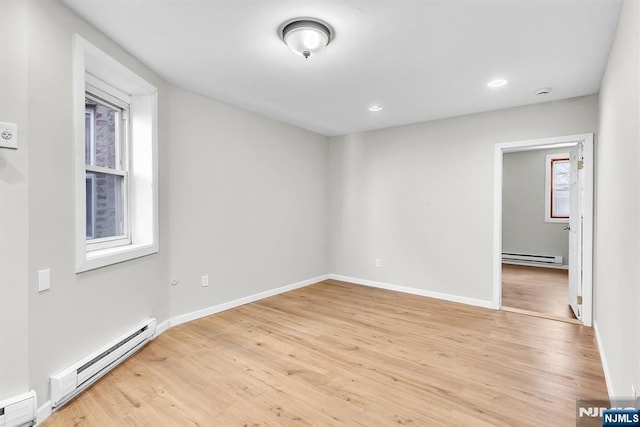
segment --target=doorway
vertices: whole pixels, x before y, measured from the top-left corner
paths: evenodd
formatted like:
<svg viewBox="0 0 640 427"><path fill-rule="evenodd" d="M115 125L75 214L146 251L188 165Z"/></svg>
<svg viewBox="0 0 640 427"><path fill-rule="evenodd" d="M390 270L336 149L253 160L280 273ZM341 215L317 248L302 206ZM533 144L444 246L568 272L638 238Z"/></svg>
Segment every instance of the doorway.
<svg viewBox="0 0 640 427"><path fill-rule="evenodd" d="M593 193L593 134L581 134L567 136L496 144L495 151L494 224L494 288L493 303L495 308L505 308L513 304L513 298L520 298L522 311L535 311L547 313L552 317L569 318L572 311L584 325L591 326L592 318L592 255ZM556 269L546 268L535 266L506 266L503 270L503 170L505 154L536 151L547 149L563 149L571 153L572 162L571 192L575 197L571 197L571 210L580 214L572 216L568 224L566 216L563 225L569 234L564 236L569 242L569 265L561 266L555 265ZM539 288L535 293L527 292L526 282L534 282ZM503 279L505 284L503 293Z"/></svg>
<svg viewBox="0 0 640 427"><path fill-rule="evenodd" d="M570 177L570 147L534 149L503 153L503 180L502 231L503 235L502 302L503 309L515 309L523 313L565 320L578 318L568 309L569 261Z"/></svg>

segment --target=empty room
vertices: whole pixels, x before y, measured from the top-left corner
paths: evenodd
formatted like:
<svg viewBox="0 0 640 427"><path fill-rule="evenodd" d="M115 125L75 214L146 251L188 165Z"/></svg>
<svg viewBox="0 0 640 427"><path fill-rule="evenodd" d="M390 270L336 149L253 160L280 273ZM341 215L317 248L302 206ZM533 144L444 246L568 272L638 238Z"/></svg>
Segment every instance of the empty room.
<svg viewBox="0 0 640 427"><path fill-rule="evenodd" d="M631 425L639 410L640 367L640 3L636 0L108 0L0 0L0 54L0 426L576 426Z"/></svg>

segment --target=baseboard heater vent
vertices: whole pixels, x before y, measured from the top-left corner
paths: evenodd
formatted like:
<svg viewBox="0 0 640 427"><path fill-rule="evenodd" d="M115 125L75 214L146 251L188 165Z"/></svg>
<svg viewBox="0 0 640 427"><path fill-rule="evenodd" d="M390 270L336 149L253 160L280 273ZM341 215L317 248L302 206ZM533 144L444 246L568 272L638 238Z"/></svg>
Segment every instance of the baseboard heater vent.
<svg viewBox="0 0 640 427"><path fill-rule="evenodd" d="M31 391L2 401L0 401L0 427L15 427L32 426L36 424L37 408L36 393L32 389Z"/></svg>
<svg viewBox="0 0 640 427"><path fill-rule="evenodd" d="M131 331L70 366L58 372L50 377L51 404L54 409L62 405L92 384L147 343L155 335L156 325L155 319L150 319Z"/></svg>
<svg viewBox="0 0 640 427"><path fill-rule="evenodd" d="M512 263L533 264L542 265L563 265L563 256L543 255L517 254L513 253L502 253L502 261L507 263L511 262Z"/></svg>

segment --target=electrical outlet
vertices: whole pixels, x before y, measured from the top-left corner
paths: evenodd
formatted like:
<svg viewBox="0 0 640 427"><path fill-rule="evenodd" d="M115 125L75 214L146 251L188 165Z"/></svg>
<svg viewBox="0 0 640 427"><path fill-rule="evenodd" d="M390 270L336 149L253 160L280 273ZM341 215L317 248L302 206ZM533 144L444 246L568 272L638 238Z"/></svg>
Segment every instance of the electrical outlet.
<svg viewBox="0 0 640 427"><path fill-rule="evenodd" d="M381 266L381 258L376 258L375 261L375 266L376 268L380 268Z"/></svg>
<svg viewBox="0 0 640 427"><path fill-rule="evenodd" d="M17 149L18 147L18 129L16 124L0 122L0 147L6 148Z"/></svg>
<svg viewBox="0 0 640 427"><path fill-rule="evenodd" d="M209 286L208 275L203 275L201 281L202 287L207 287Z"/></svg>

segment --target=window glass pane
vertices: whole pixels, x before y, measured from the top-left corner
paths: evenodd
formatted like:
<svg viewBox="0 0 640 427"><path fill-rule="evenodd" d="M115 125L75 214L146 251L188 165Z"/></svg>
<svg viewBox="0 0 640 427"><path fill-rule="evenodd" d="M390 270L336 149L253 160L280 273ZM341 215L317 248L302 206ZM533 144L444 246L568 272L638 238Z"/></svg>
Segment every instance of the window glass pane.
<svg viewBox="0 0 640 427"><path fill-rule="evenodd" d="M87 240L109 237L124 235L123 219L124 217L123 183L124 179L122 176L99 173L87 173L87 188L86 192L87 196Z"/></svg>
<svg viewBox="0 0 640 427"><path fill-rule="evenodd" d="M561 161L553 161L554 170L555 186L558 189L569 189L570 171L570 165L568 160L563 160Z"/></svg>
<svg viewBox="0 0 640 427"><path fill-rule="evenodd" d="M570 205L569 190L563 190L561 191L555 191L553 196L553 208L552 217L569 217L570 209Z"/></svg>
<svg viewBox="0 0 640 427"><path fill-rule="evenodd" d="M105 167L116 169L118 152L117 147L117 130L118 110L98 102L89 98L85 98L85 130L86 139L85 144L86 162L90 165Z"/></svg>

